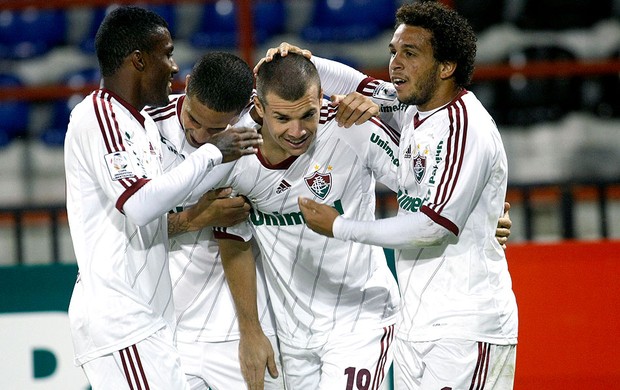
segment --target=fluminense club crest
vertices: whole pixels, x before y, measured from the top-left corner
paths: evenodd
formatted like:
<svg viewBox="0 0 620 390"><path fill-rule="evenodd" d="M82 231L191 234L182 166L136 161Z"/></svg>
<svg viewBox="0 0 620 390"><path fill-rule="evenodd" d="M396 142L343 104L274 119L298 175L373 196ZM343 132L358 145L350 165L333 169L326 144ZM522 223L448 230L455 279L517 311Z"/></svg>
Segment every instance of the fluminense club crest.
<svg viewBox="0 0 620 390"><path fill-rule="evenodd" d="M413 170L415 179L418 184L420 184L425 174L426 168L426 156L418 152L412 159Z"/></svg>
<svg viewBox="0 0 620 390"><path fill-rule="evenodd" d="M329 193L331 189L331 182L332 178L331 173L320 173L316 171L309 176L304 177L305 182L308 187L315 195L321 199L325 199Z"/></svg>

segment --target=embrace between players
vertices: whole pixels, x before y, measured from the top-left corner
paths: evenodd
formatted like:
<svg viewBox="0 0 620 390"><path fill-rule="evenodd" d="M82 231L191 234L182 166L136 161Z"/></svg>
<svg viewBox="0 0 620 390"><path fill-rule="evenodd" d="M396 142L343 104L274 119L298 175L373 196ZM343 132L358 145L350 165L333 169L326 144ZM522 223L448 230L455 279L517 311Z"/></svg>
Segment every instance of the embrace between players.
<svg viewBox="0 0 620 390"><path fill-rule="evenodd" d="M393 360L396 389L469 388L473 385L499 389L512 388L517 336L517 311L503 248L511 225L503 215L507 176L506 158L495 123L467 87L470 82L475 54L475 36L461 16L437 3L423 2L399 8L396 29L390 46L390 83L372 79L353 69L286 44L270 50L256 68L256 90L251 69L234 54L208 53L199 60L187 78L185 94L170 95L170 81L178 69L172 58L172 43L166 24L150 12L134 7L121 7L105 18L98 34L97 55L102 68L103 86L74 109L65 146L69 221L80 273L71 302L70 316L77 363L83 367L93 388L231 389L380 389ZM374 221L376 182L382 183L398 196L399 212L395 217ZM382 247L396 249L398 286L388 267ZM380 105L397 105L403 109L378 115ZM335 94L333 103L322 97Z"/></svg>

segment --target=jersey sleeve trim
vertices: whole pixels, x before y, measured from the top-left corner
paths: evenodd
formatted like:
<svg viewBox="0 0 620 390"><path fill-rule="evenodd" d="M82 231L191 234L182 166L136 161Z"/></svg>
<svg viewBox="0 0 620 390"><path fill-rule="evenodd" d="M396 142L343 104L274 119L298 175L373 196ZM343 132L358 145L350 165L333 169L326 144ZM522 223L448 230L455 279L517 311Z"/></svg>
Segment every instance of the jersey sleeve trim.
<svg viewBox="0 0 620 390"><path fill-rule="evenodd" d="M242 237L227 232L227 229L222 227L213 227L213 232L214 238L219 239L228 239L241 242L245 242L245 241Z"/></svg>
<svg viewBox="0 0 620 390"><path fill-rule="evenodd" d="M460 232L458 227L454 223L448 219L440 215L424 204L419 210L426 215L432 220L439 225L443 227L451 232L456 236L458 236Z"/></svg>
<svg viewBox="0 0 620 390"><path fill-rule="evenodd" d="M365 96L373 96L374 91L380 83L381 81L376 79L372 77L366 77L366 78L362 80L358 86L356 91L361 94Z"/></svg>
<svg viewBox="0 0 620 390"><path fill-rule="evenodd" d="M151 180L142 178L137 180L137 182L132 185L124 191L118 199L115 206L120 212L124 214L123 208L127 200L141 188Z"/></svg>

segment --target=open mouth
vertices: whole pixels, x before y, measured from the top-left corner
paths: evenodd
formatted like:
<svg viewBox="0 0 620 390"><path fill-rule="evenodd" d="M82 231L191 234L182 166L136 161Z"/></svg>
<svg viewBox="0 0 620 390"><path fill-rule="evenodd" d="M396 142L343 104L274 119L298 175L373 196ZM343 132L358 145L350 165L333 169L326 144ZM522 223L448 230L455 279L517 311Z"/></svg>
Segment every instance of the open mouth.
<svg viewBox="0 0 620 390"><path fill-rule="evenodd" d="M402 85L407 82L404 79L396 77L392 78L392 83L397 87Z"/></svg>
<svg viewBox="0 0 620 390"><path fill-rule="evenodd" d="M285 139L287 143L289 143L292 147L297 148L298 148L304 145L306 142L308 138L309 137L303 137L305 138L297 139Z"/></svg>

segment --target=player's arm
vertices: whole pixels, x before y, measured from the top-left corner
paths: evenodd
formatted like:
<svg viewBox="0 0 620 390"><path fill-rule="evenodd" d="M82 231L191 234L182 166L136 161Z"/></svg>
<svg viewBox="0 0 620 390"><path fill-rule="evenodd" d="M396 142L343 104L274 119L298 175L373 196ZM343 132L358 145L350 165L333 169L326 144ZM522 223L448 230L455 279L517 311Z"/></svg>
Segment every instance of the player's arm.
<svg viewBox="0 0 620 390"><path fill-rule="evenodd" d="M314 232L330 237L373 245L381 246L386 248L405 249L434 246L440 245L449 241L456 236L453 232L432 220L428 215L422 212L408 214L372 221L363 221L347 219L341 216L333 207L304 198L300 198L298 202L306 223ZM509 203L506 203L504 216L498 220L498 227L496 231L496 239L504 248L510 233L511 222L508 216Z"/></svg>
<svg viewBox="0 0 620 390"><path fill-rule="evenodd" d="M307 225L314 231L320 234L346 241L348 240L388 248L401 249L425 247L440 245L455 236L447 229L436 223L423 213L415 213L372 221L364 221L348 219L339 215L337 210L327 205L318 203L306 198L299 198L299 205Z"/></svg>
<svg viewBox="0 0 620 390"><path fill-rule="evenodd" d="M232 188L219 188L221 189L212 190L203 195L196 204L180 212L172 212L168 214L168 233L170 237L179 234L192 231L196 231L208 226L219 226L226 227L235 225L247 219L249 214L250 206L244 197L238 196L231 198Z"/></svg>
<svg viewBox="0 0 620 390"><path fill-rule="evenodd" d="M264 386L264 379L265 369L266 367L273 378L278 376L273 349L268 339L264 334L261 327L258 314L257 303L256 268L250 243L232 239L223 239L219 238L218 243L220 248L222 263L227 281L234 301L240 333L239 356L242 374L250 390L258 389L262 390Z"/></svg>
<svg viewBox="0 0 620 390"><path fill-rule="evenodd" d="M181 203L197 188L205 188L199 192L204 193L209 189L217 187L215 185L222 177L214 178L210 181L209 173L218 164L236 159L244 155L255 154L258 146L262 143L262 138L255 129L245 128L230 128L213 136L208 144L202 146L189 155L187 159L161 176L142 181L143 185L133 186L120 197L117 202L117 208L127 216L132 222L142 226L147 224Z"/></svg>

